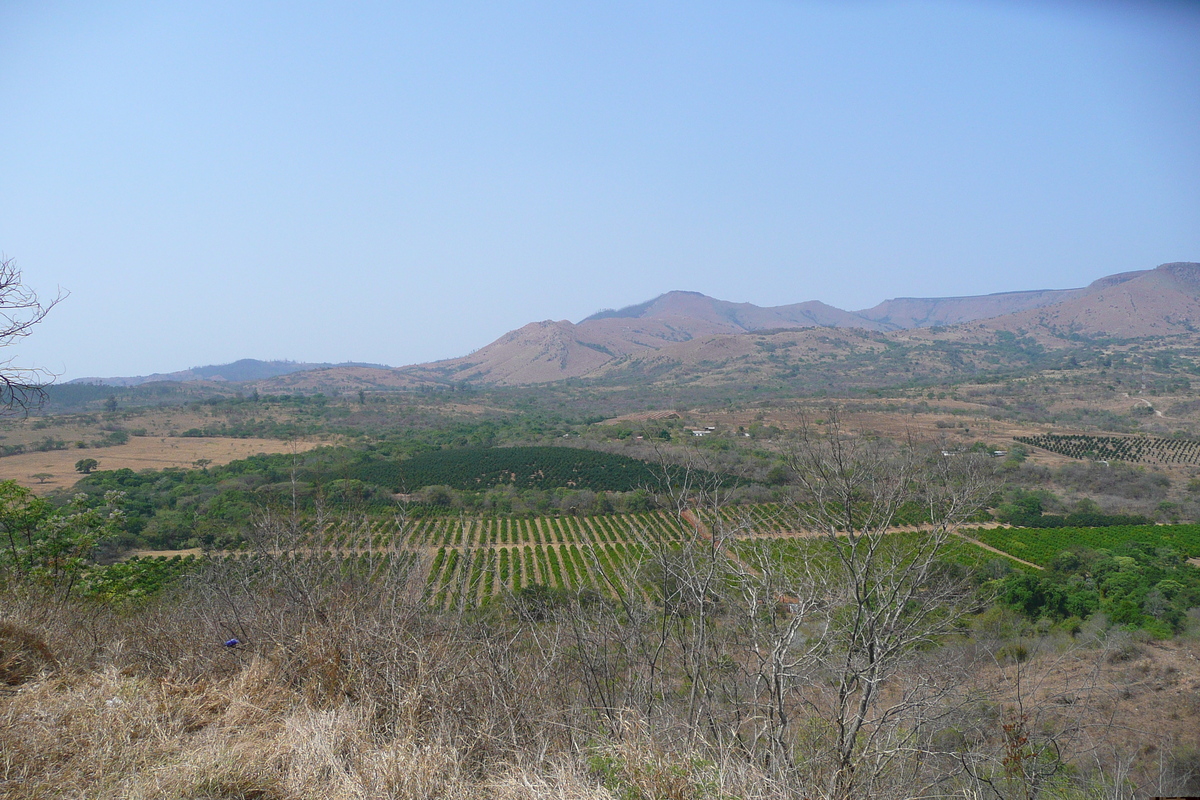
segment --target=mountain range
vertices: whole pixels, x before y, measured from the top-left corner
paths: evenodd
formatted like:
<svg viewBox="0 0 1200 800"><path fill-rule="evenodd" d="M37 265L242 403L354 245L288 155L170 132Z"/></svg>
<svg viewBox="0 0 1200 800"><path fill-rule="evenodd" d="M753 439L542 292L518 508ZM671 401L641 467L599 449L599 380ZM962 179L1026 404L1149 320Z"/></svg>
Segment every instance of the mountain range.
<svg viewBox="0 0 1200 800"><path fill-rule="evenodd" d="M1031 333L1045 347L1064 345L1081 336L1126 339L1194 331L1200 324L1200 264L1183 262L1108 276L1079 289L1023 291L968 297L928 298L896 298L862 311L845 311L817 301L772 307L726 302L694 292L675 291L627 308L601 311L575 324L568 321L537 321L510 332L468 356L399 369L408 377L500 385L544 383L571 378L610 378L617 372L660 372L669 361L680 365L724 361L747 345L729 338L771 332L809 330L808 339L828 338L829 329L852 330L863 341L967 341L997 331Z"/></svg>
<svg viewBox="0 0 1200 800"><path fill-rule="evenodd" d="M231 364L135 378L80 379L85 382L127 387L147 382L207 380L251 383L265 391L315 391L433 387L457 384L516 386L580 379L613 385L665 381L677 384L788 381L797 389L842 384L859 374L864 385L1037 364L1048 353L1078 347L1080 341L1130 340L1151 337L1182 337L1190 342L1200 327L1200 263L1179 262L1104 277L1083 288L1008 292L978 296L934 298L895 298L863 310L847 311L816 301L769 307L723 301L697 292L674 291L623 309L606 309L575 323L565 320L532 322L463 357L397 368L378 365L242 361Z"/></svg>

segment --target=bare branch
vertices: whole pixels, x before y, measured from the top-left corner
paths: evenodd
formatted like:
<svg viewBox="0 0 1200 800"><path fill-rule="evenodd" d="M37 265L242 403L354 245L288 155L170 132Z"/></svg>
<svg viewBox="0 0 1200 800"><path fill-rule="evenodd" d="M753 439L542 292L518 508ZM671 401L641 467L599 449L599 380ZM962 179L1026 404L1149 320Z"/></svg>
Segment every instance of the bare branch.
<svg viewBox="0 0 1200 800"><path fill-rule="evenodd" d="M51 302L43 303L34 291L22 283L22 274L12 258L0 257L0 347L4 347L29 334L34 326L43 320L50 310L67 296L62 290ZM53 380L53 375L43 370L14 367L11 359L0 362L0 414L24 411L42 404L45 399L45 386Z"/></svg>

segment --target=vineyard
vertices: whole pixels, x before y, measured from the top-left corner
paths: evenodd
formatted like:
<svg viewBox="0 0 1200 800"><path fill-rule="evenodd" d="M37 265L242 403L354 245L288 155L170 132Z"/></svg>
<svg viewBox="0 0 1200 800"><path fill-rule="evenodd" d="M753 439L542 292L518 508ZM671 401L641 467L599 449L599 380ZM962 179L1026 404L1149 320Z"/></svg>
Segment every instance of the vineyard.
<svg viewBox="0 0 1200 800"><path fill-rule="evenodd" d="M1170 438L1146 436L1127 437L1119 436L1098 436L1074 434L1042 434L1034 436L1022 436L1014 437L1016 441L1073 458L1086 460L1109 461L1200 464L1200 440L1180 438Z"/></svg>
<svg viewBox="0 0 1200 800"><path fill-rule="evenodd" d="M676 548L683 540L719 530L732 534L738 541L728 551L749 564L755 563L754 549L765 547L782 551L823 546L821 540L797 536L794 512L774 503L751 506L732 506L717 512L689 513L684 521L667 512L530 518L497 516L421 517L404 520L375 518L349 528L334 525L308 530L296 544L297 551L313 557L341 562L343 570L367 576L403 563L423 583L425 600L436 609L457 609L482 606L494 598L508 596L535 587L557 592L591 591L614 600L632 587L644 597L653 597L657 591L643 567L651 558ZM995 556L958 539L949 543L946 559L973 568ZM910 532L893 534L898 537L919 535ZM246 551L233 557L254 558Z"/></svg>
<svg viewBox="0 0 1200 800"><path fill-rule="evenodd" d="M670 551L686 539L718 530L734 535L727 552L750 566L758 561L757 548L767 548L784 555L826 546L825 541L798 535L794 512L774 503L687 514L684 520L664 511L623 514L529 518L501 516L478 516L399 518L366 517L355 525L309 526L293 544L295 557L316 559L336 568L335 573L367 577L402 568L420 582L425 600L432 608L447 610L480 607L495 598L519 595L524 590L574 593L588 591L614 600L631 590L651 599L657 591L644 566L654 557ZM1004 529L969 530L967 535L1019 559L1044 566L1059 554L1074 547L1111 550L1134 540L1157 548L1168 547L1188 557L1200 556L1200 525L1127 525L1102 528ZM130 580L147 589L190 566L178 560L156 569L145 558L139 563L109 567L115 572L93 579L95 594L112 593ZM972 570L997 557L963 539L952 539L945 548L944 559ZM249 550L226 555L241 560L259 557ZM922 534L916 531L890 533L899 541Z"/></svg>
<svg viewBox="0 0 1200 800"><path fill-rule="evenodd" d="M727 505L718 512L705 512L702 516L708 526L721 526L726 530L741 530L746 532L771 533L796 530L803 527L798 513L801 509L786 506L776 503L760 503L751 505ZM920 526L930 521L928 510L918 502L906 502L898 506L892 518L892 527ZM989 511L983 509L968 518L966 522L988 522L993 519ZM870 511L869 504L864 503L856 507L855 514L860 510L865 517Z"/></svg>
<svg viewBox="0 0 1200 800"><path fill-rule="evenodd" d="M652 548L670 548L690 532L671 515L656 512L585 517L516 518L512 517L424 517L413 520L373 519L349 528L334 525L308 529L294 544L296 556L337 564L339 572L368 578L387 570L406 569L423 581L426 601L435 608L447 609L480 606L492 598L536 586L571 592L593 589L602 596L619 596L628 575ZM225 557L250 561L262 556L252 551L226 553Z"/></svg>

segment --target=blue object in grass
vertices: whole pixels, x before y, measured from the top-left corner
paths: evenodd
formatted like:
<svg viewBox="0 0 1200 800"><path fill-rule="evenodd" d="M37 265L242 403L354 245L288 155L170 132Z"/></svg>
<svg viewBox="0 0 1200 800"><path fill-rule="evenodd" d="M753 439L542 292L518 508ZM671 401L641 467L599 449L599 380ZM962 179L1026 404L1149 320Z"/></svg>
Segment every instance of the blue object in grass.
<svg viewBox="0 0 1200 800"><path fill-rule="evenodd" d="M224 646L228 648L232 648L236 647L240 644L239 640L235 638L231 638L224 643Z"/></svg>

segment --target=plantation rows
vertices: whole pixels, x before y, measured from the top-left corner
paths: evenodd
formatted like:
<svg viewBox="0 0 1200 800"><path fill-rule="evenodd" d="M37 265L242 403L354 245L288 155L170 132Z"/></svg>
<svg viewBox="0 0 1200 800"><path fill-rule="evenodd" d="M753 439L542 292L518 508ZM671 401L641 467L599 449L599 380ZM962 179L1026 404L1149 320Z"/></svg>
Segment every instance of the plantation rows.
<svg viewBox="0 0 1200 800"><path fill-rule="evenodd" d="M632 590L642 599L654 599L660 592L643 567L654 546L648 543L567 543L505 546L440 547L434 552L404 551L302 550L274 557L304 563L311 574L334 580L354 578L371 580L403 571L419 582L425 602L435 609L450 610L476 608L493 600L520 594L524 588L537 587L571 593L590 590L599 596L617 600ZM141 558L103 568L89 579L88 595L135 598L156 592L169 576L178 576L199 564L191 559ZM765 546L788 562L799 564L802 553L828 549L827 540L787 539L743 540L733 545L732 549L751 571L760 563L755 551ZM954 540L947 543L946 558L973 569L988 558L988 553L966 542ZM271 568L260 553L249 551L229 551L218 557L237 562L252 570ZM917 534L898 533L897 539ZM670 550L676 543L662 542Z"/></svg>
<svg viewBox="0 0 1200 800"><path fill-rule="evenodd" d="M757 505L727 506L716 512L707 512L702 515L703 522L713 530L739 531L745 533L767 533L794 532L805 527L795 508L791 508L775 503L762 503ZM920 525L929 521L928 513L918 504L909 502L898 509L892 521L895 527ZM983 519L991 519L985 512Z"/></svg>
<svg viewBox="0 0 1200 800"><path fill-rule="evenodd" d="M1142 461L1164 463L1200 464L1200 440L1143 436L1131 437L1054 434L1042 434L1035 436L1014 438L1020 442L1073 458L1095 460L1135 462Z"/></svg>
<svg viewBox="0 0 1200 800"><path fill-rule="evenodd" d="M410 575L419 580L424 575L424 598L434 608L447 609L475 607L494 597L514 593L535 585L572 592L591 589L601 596L613 598L622 595L631 582L628 578L648 551L648 546L636 544L565 544L467 548L441 547L433 554L405 551L391 553L340 551L299 551L282 558L306 561L314 573L370 579L399 570L411 570ZM230 551L220 557L253 567L262 557L258 552ZM166 559L141 559L144 567ZM646 588L638 588L644 595L649 593Z"/></svg>
<svg viewBox="0 0 1200 800"><path fill-rule="evenodd" d="M663 547L672 549L681 541L685 530L664 512L601 517L520 519L508 518L427 519L408 524L379 520L367 521L350 532L312 531L285 558L311 560L327 574L370 578L409 569L432 607L442 609L469 608L537 586L539 591L591 591L614 600L632 587L643 597L652 598L657 591L642 569L647 556ZM1130 525L1101 528L987 529L965 531L969 536L1020 559L1046 567L1061 552L1076 547L1116 550L1129 541L1170 548L1188 557L1200 556L1200 524L1182 525ZM170 576L190 569L193 562L176 558L169 563L148 558L114 565L88 578L89 592L98 595L151 593ZM783 537L764 539L742 538L729 547L751 571L761 555L760 548L770 548L774 557L798 564L830 545L827 540ZM738 529L739 535L786 530L782 507L764 505L729 509L704 515L705 526ZM948 541L944 557L972 570L980 567L995 556L965 540ZM251 562L260 557L251 551L233 551L223 557ZM890 534L898 544L921 533L910 531Z"/></svg>
<svg viewBox="0 0 1200 800"><path fill-rule="evenodd" d="M1024 560L1044 566L1065 550L1080 546L1092 549L1114 549L1130 541L1143 542L1155 547L1168 547L1188 557L1200 556L1200 524L1160 525L1116 526L1100 528L1000 529L974 531L970 534L980 541Z"/></svg>
<svg viewBox="0 0 1200 800"><path fill-rule="evenodd" d="M284 559L301 560L315 564L334 565L340 573L347 577L354 576L371 579L379 575L387 574L399 569L407 569L419 565L419 554L405 551L396 552L310 551L301 551L295 553L282 555ZM251 551L225 551L220 557L237 561L252 562L260 558L258 553Z"/></svg>
<svg viewBox="0 0 1200 800"><path fill-rule="evenodd" d="M714 531L721 530L740 533L791 531L797 527L795 513L776 503L762 503L753 505L726 506L716 511L706 511L699 515L704 524Z"/></svg>
<svg viewBox="0 0 1200 800"><path fill-rule="evenodd" d="M577 545L568 544L556 546L530 545L507 548L439 549L431 562L426 587L426 598L435 608L458 608L478 605L493 597L536 585L571 591L591 589L606 597L622 594L627 583L623 578L642 558L646 551L645 546L634 544Z"/></svg>
<svg viewBox="0 0 1200 800"><path fill-rule="evenodd" d="M660 512L581 517L512 518L508 517L431 517L409 520L374 518L356 526L329 526L321 530L309 530L299 546L355 550L412 549L444 547L465 548L555 544L604 544L678 541L684 532L673 516Z"/></svg>

